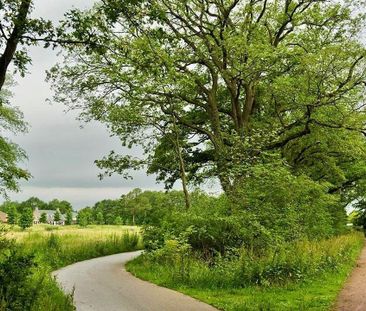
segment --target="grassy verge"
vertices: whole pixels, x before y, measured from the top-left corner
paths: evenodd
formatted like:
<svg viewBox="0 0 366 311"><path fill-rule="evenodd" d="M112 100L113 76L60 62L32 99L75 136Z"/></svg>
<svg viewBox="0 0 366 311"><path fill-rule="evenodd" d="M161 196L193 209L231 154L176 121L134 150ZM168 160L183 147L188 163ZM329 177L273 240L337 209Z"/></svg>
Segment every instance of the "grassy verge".
<svg viewBox="0 0 366 311"><path fill-rule="evenodd" d="M113 226L92 226L85 228L81 228L76 226L58 227L41 225L32 227L26 231L19 231L15 226L7 234L16 240L16 244L20 250L22 254L29 254L33 256L36 266L28 278L27 285L23 285L26 290L33 293L33 297L29 307L20 306L19 310L44 311L68 311L75 310L72 301L72 297L64 295L51 275L52 271L76 262L102 256L141 249L142 247L140 236L136 227ZM0 311L8 309L0 303Z"/></svg>
<svg viewBox="0 0 366 311"><path fill-rule="evenodd" d="M172 288L215 306L222 310L238 311L251 310L276 310L280 311L301 310L330 310L347 277L352 269L364 243L364 237L357 233L324 241L301 244L291 249L296 249L298 253L283 253L280 263L273 260L258 258L253 262L246 262L246 274L241 274L244 276L249 274L262 276L261 285L256 285L250 282L239 282L234 278L242 273L238 268L238 261L234 260L229 263L209 266L194 259L186 267L189 271L189 277L182 278L179 271L182 267L159 257L158 261L154 256L145 256L138 258L127 265L127 269L138 277L166 287ZM296 272L303 275L290 281L283 278L285 267L289 277ZM267 270L271 272L270 278L263 277ZM299 269L292 269L294 264L298 265ZM278 273L274 278L273 273ZM259 265L261 269L258 275Z"/></svg>
<svg viewBox="0 0 366 311"><path fill-rule="evenodd" d="M35 254L37 261L43 265L53 270L77 262L98 257L124 252L136 250L142 248L140 237L136 228L119 226L115 227L111 226L96 226L84 228L74 227L50 227L46 226L42 232L38 228L34 229L26 234L22 233L17 238L19 243L26 252Z"/></svg>

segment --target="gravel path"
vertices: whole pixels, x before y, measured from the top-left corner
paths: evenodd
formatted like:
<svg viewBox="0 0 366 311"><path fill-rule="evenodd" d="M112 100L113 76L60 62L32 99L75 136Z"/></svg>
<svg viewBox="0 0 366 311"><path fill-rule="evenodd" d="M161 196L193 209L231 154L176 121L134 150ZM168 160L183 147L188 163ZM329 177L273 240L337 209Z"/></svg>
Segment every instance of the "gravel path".
<svg viewBox="0 0 366 311"><path fill-rule="evenodd" d="M176 292L169 289L163 288L136 278L126 271L123 266L128 261L138 256L142 252L131 252L93 259L74 264L57 271L53 274L66 293L71 293L75 287L74 300L77 311L215 311L216 309L192 298Z"/></svg>
<svg viewBox="0 0 366 311"><path fill-rule="evenodd" d="M345 286L341 292L338 298L337 303L335 310L340 311L366 311L366 248L365 246L357 263L357 267L353 271L351 275L347 281Z"/></svg>

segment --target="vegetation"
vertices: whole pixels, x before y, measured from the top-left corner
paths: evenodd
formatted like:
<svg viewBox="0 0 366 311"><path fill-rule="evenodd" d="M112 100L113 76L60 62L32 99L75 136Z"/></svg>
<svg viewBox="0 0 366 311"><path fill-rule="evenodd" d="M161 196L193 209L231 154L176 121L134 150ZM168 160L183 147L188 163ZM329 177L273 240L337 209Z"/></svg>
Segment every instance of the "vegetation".
<svg viewBox="0 0 366 311"><path fill-rule="evenodd" d="M139 235L135 228L121 227L114 228L106 227L99 227L95 226L87 229L83 229L73 226L66 229L61 228L56 230L46 231L54 228L50 226L40 227L44 230L37 230L26 235L20 235L17 242L28 252L34 254L38 260L49 267L52 271L56 269L70 264L76 262L92 258L139 249L142 247Z"/></svg>
<svg viewBox="0 0 366 311"><path fill-rule="evenodd" d="M200 256L189 254L192 250L186 245L173 240L167 241L163 248L140 257L126 265L129 271L141 278L166 287L172 288L200 299L217 307L221 310L244 311L255 310L330 310L349 272L354 266L354 262L359 254L364 242L361 234L352 234L320 241L305 241L286 244L281 247L267 252L261 255L243 249L239 256L235 254L228 254L212 262L203 261Z"/></svg>
<svg viewBox="0 0 366 311"><path fill-rule="evenodd" d="M40 223L44 223L43 224L47 222L47 214L43 212L41 215L40 220L39 218Z"/></svg>
<svg viewBox="0 0 366 311"><path fill-rule="evenodd" d="M179 181L183 191L153 192L136 189L116 200L104 200L82 210L78 216L79 230L88 230L92 225L121 224L143 225L143 239L148 253L129 266L135 273L150 280L191 293L224 309L284 309L313 307L312 303L293 301L286 307L273 293L303 293L303 283L319 292L319 279L328 280L330 293L319 308L327 307L361 247L360 235L348 235L346 207L357 202L358 211L354 218L355 224L366 227L365 214L366 172L365 118L366 48L359 38L365 26L366 15L359 9L363 1L281 0L277 1L213 0L169 0L99 1L88 11L72 9L56 30L48 20L30 18L32 0L0 1L0 130L22 132L26 129L21 113L9 105L9 96L4 83L10 63L23 75L30 60L26 51L18 50L41 41L47 46L61 44L65 59L49 71L48 76L55 89L55 100L82 111L80 117L86 121L96 120L105 124L113 135L118 136L123 146L143 148L143 156L139 158L114 152L95 163L103 170L101 178L117 173L129 179L131 170L144 169L170 189ZM34 233L21 239L22 253L16 244L3 240L0 275L3 281L0 308L16 310L19 306L31 310L38 295L29 294L35 284L41 284L45 274L34 275L37 264L45 271L82 259L137 247L138 237L127 235L77 243L77 237L65 248L68 236L52 232L45 236ZM0 140L0 195L9 190L18 190L18 181L31 176L17 164L25 157L24 151L1 135ZM23 231L31 225L32 212L35 208L56 210L55 221L65 213L69 224L72 207L69 202L56 200L46 203L36 197L21 203L7 201L0 208L9 214L9 223L20 225ZM194 189L208 180L220 184L223 194L211 196ZM18 289L6 271L11 271L19 284ZM218 299L210 298L209 293L223 293ZM236 297L237 292L245 294L244 303ZM258 300L245 295L260 292ZM21 272L16 263L24 266ZM10 253L16 262L10 262Z"/></svg>
<svg viewBox="0 0 366 311"><path fill-rule="evenodd" d="M33 225L33 211L38 208L40 210L55 210L54 221L59 222L61 219L61 214L65 216L65 224L70 226L73 222L73 209L71 203L64 200L61 201L57 199L54 199L47 203L36 197L32 197L22 202L17 202L8 200L0 205L0 210L8 214L8 223L15 225L17 224L21 226L25 229ZM47 223L47 213L42 213L39 218L40 223Z"/></svg>
<svg viewBox="0 0 366 311"><path fill-rule="evenodd" d="M41 41L45 42L45 46L49 46L56 34L51 22L43 19L37 19L29 17L33 6L32 0L20 0L12 1L6 0L0 3L1 28L0 35L0 129L1 133L0 138L0 195L6 195L6 190L16 191L19 189L18 180L28 180L31 176L29 172L19 167L19 164L26 156L24 151L5 136L9 131L14 133L25 132L26 128L22 113L17 109L11 106L9 100L11 94L6 88L10 84L8 68L12 68L22 76L26 75L27 69L27 65L32 62L27 52L27 47L34 45Z"/></svg>
<svg viewBox="0 0 366 311"><path fill-rule="evenodd" d="M118 2L112 0L99 2L89 11L72 10L63 24L65 37L70 40L96 38L94 44L65 48L65 62L49 71L49 79L54 82L56 100L76 109L82 108L82 116L86 121L94 119L103 123L128 147L138 145L144 149L145 158L113 153L96 163L107 175L118 173L128 178L130 169L146 168L148 173L154 173L169 189L177 180L198 185L210 178L218 180L225 193L242 202L242 210L251 204L248 197L255 194L257 202L261 200L260 191L249 186L247 180L259 180L263 176L270 175L272 184L282 183L288 178L310 192L322 192L325 201L331 202L336 213L364 193L365 163L364 125L365 117L363 110L365 71L365 48L358 38L364 26L364 16L357 8L359 1L333 2L312 0L306 1L178 1L128 1L122 5Z"/></svg>
<svg viewBox="0 0 366 311"><path fill-rule="evenodd" d="M159 263L165 269L163 252L170 250L180 260L170 263L172 269L191 271L182 262L198 267L197 275L213 274L201 282L212 282L218 287L221 272L240 276L238 281L229 277L225 287L233 289L258 285L284 286L299 279L310 279L319 271L328 271L335 260L343 270L342 256L351 258L357 252L346 238L339 240L339 248L328 258L326 248L336 236L347 233L345 208L353 202L363 200L366 189L364 87L366 79L365 46L358 38L365 25L365 15L356 8L360 1L333 2L312 0L306 1L185 1L141 0L121 3L112 0L99 2L89 11L71 10L63 23L65 39L73 40L94 37L95 43L64 49L65 60L49 71L49 79L54 85L56 100L72 108L82 109L81 119L103 122L113 134L119 137L123 146L141 146L145 156L138 158L113 152L95 163L104 171L101 177L117 173L127 178L131 169L145 169L156 176L169 189L180 180L183 192L177 194L180 200L164 209L171 194L143 193L137 190L114 202L108 202L83 210L83 223L109 222L109 204L115 205L113 214L130 223L143 224L144 243L151 254L136 262L158 270ZM210 179L220 183L223 195L214 198L199 191L188 192L188 186L198 186ZM289 252L305 246L315 250L314 267L306 257L303 263L292 261ZM285 280L284 284L271 279L271 273ZM196 288L200 283L185 283L180 285ZM249 269L238 270L243 259ZM209 266L201 266L203 259Z"/></svg>
<svg viewBox="0 0 366 311"><path fill-rule="evenodd" d="M10 105L9 100L11 93L5 89L1 89L1 76L0 79L0 153L0 196L6 195L7 190L16 191L18 190L18 180L26 180L30 178L29 172L19 167L18 163L26 158L25 152L17 145L4 136L5 133L21 133L26 131L26 125L23 119L22 113L17 109Z"/></svg>
<svg viewBox="0 0 366 311"><path fill-rule="evenodd" d="M34 226L29 232L19 231L21 232L11 231L6 234L13 236L12 240L3 237L1 246L0 267L0 310L24 311L28 310L41 311L56 310L63 311L74 310L71 297L64 295L49 274L56 269L75 262L100 256L141 248L140 238L137 231L133 228L119 227L110 228L106 227L96 227L83 230L77 227L68 227L63 229L55 230L56 226Z"/></svg>
<svg viewBox="0 0 366 311"><path fill-rule="evenodd" d="M27 228L32 226L33 224L33 213L32 209L28 208L27 208L23 210L21 216L20 214L19 224L20 226L23 230Z"/></svg>

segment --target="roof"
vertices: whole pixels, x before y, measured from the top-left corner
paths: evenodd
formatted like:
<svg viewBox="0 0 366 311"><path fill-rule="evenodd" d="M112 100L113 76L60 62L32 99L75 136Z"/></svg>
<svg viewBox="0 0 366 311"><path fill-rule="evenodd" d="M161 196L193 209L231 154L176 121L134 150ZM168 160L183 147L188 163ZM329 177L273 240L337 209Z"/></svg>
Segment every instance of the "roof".
<svg viewBox="0 0 366 311"><path fill-rule="evenodd" d="M52 220L53 220L54 216L56 212L56 210L37 210L39 209L35 210L35 213L37 213L37 216L40 217L41 217L42 214L46 214L47 219ZM66 219L66 215L60 213L60 217L61 221L65 221ZM77 214L76 212L72 212L72 218L75 219L76 219Z"/></svg>

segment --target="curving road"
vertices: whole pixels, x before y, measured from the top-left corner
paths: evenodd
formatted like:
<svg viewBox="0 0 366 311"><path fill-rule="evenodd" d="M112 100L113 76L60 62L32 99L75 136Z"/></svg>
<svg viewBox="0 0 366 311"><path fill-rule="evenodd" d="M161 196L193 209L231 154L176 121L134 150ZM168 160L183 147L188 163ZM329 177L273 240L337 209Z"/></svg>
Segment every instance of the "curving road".
<svg viewBox="0 0 366 311"><path fill-rule="evenodd" d="M213 311L218 310L213 307L177 292L143 281L134 277L124 269L124 264L141 254L141 252L129 252L85 261L74 264L54 272L55 277L65 292L70 293L74 290L74 301L78 311Z"/></svg>

